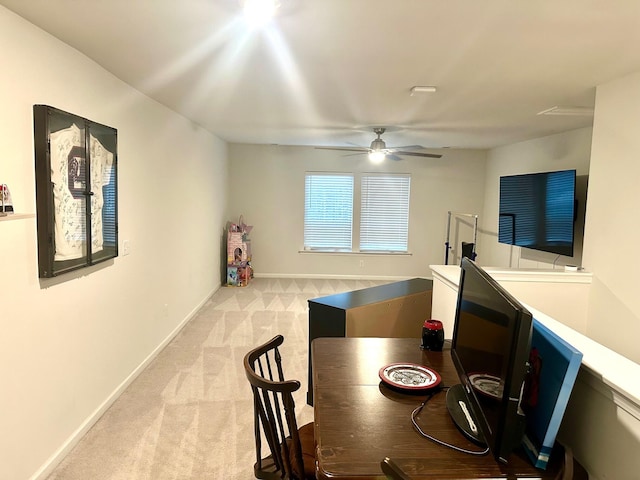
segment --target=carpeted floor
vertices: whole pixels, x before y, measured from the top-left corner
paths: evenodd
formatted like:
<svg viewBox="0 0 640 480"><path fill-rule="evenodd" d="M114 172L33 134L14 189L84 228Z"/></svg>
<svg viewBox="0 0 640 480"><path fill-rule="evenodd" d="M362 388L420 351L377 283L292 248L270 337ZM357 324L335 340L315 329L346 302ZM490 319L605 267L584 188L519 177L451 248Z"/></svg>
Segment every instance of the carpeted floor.
<svg viewBox="0 0 640 480"><path fill-rule="evenodd" d="M314 410L306 404L308 349L308 299L388 283L383 281L274 279L258 279L245 288L221 287L191 321L119 398L48 478L48 480L167 480L171 479L216 480L252 480L255 459L251 392L242 367L242 360L247 351L278 334L284 334L285 341L281 349L286 377L300 379L302 386L296 396L296 409L300 425L312 420Z"/></svg>

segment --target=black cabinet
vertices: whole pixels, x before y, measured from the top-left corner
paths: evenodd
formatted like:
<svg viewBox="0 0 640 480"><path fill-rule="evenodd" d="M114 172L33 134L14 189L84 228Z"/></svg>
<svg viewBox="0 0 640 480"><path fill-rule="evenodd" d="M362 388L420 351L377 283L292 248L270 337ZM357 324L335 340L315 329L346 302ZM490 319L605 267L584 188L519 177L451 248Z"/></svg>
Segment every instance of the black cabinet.
<svg viewBox="0 0 640 480"><path fill-rule="evenodd" d="M309 352L313 339L321 337L376 337L415 338L419 344L421 335L423 321L431 317L431 300L433 284L431 280L418 278L402 281L309 300ZM307 404L312 404L312 372L311 357L309 353Z"/></svg>

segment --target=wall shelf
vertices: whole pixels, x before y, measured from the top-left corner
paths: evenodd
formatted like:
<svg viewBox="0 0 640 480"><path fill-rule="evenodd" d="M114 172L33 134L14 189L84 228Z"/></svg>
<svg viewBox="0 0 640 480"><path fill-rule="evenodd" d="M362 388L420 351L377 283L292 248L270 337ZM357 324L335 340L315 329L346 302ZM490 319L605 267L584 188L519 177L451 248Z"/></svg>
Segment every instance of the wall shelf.
<svg viewBox="0 0 640 480"><path fill-rule="evenodd" d="M35 218L35 214L31 214L29 213L27 214L15 213L13 214L9 214L5 216L0 216L0 222L4 221L15 220L26 219L31 218Z"/></svg>

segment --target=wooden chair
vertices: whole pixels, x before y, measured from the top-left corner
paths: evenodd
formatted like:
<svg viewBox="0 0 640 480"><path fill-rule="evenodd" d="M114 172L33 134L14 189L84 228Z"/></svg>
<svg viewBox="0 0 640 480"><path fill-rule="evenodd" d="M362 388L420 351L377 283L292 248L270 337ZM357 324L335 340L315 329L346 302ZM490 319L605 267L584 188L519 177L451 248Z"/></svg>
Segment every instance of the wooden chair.
<svg viewBox="0 0 640 480"><path fill-rule="evenodd" d="M254 429L256 450L255 477L261 479L315 480L315 447L313 422L298 428L295 414L295 406L292 394L300 388L300 382L296 380L285 380L283 372L280 353L278 348L284 341L283 335L277 335L268 342L248 352L244 358L245 373L252 389L254 402ZM270 453L266 458L262 458L262 433L266 440Z"/></svg>

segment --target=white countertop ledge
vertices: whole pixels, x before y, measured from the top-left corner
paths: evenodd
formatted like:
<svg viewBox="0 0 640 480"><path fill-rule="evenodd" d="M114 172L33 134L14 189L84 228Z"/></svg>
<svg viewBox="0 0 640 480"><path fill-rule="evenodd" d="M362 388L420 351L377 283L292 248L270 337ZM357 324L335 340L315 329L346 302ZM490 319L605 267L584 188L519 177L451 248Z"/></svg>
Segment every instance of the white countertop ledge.
<svg viewBox="0 0 640 480"><path fill-rule="evenodd" d="M582 352L583 356L582 363L583 370L591 374L590 384L595 388L607 394L602 385L608 386L613 392L615 403L635 417L640 421L640 365L567 326L538 310L523 303L537 320L549 328L569 343ZM573 272L566 272L562 270L540 270L500 269L488 267L481 267L497 281L516 281L517 276L528 279L524 281L552 282L556 281L569 282L591 282L591 274L583 271ZM434 279L438 278L457 287L459 285L460 267L455 265L434 265L430 266L434 273Z"/></svg>

